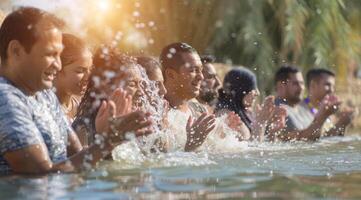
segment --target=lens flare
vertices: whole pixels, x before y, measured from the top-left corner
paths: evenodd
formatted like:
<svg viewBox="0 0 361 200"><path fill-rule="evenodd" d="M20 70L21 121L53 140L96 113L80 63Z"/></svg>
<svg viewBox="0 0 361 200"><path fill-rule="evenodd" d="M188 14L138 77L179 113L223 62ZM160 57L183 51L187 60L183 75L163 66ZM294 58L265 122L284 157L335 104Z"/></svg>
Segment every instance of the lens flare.
<svg viewBox="0 0 361 200"><path fill-rule="evenodd" d="M100 1L96 1L96 4L99 9L99 10L104 12L109 10L110 6L110 2L107 0L98 0Z"/></svg>

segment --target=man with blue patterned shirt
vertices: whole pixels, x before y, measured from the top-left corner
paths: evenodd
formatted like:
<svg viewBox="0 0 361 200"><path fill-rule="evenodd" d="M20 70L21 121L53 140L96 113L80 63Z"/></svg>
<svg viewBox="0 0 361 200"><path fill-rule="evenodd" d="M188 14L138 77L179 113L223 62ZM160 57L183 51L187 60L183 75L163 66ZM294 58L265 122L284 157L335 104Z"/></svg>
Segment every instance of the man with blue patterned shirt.
<svg viewBox="0 0 361 200"><path fill-rule="evenodd" d="M150 122L146 113L141 112L125 113L118 115L113 101L103 101L96 118L97 126L97 132L102 136L98 143L86 148L82 148L76 135L70 126L55 95L51 90L54 78L61 68L60 55L62 51L62 34L61 29L63 25L62 21L49 13L36 8L24 7L9 14L5 19L0 28L0 55L1 59L0 78L0 172L27 173L69 172L80 170L90 165L94 165L108 154L117 145L124 141L124 133L129 132L134 132L138 135L148 134Z"/></svg>

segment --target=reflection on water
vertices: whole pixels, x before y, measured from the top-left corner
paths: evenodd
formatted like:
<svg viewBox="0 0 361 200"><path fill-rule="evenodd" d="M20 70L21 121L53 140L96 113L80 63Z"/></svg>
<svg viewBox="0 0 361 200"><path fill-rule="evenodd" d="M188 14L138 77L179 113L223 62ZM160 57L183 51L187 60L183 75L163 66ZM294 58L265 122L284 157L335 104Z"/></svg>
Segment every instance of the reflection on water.
<svg viewBox="0 0 361 200"><path fill-rule="evenodd" d="M319 199L340 198L361 198L360 186L361 178L361 137L332 138L311 144L306 143L286 144L249 144L248 148L240 151L225 154L205 153L185 153L177 152L166 155L165 154L148 156L136 162L108 161L101 164L96 170L79 174L58 174L40 177L25 177L13 176L0 178L0 189L1 199L15 198L20 199L135 199L141 198L152 199L174 199L197 198L217 199L222 198L278 198L285 199L296 198L300 199L311 198Z"/></svg>

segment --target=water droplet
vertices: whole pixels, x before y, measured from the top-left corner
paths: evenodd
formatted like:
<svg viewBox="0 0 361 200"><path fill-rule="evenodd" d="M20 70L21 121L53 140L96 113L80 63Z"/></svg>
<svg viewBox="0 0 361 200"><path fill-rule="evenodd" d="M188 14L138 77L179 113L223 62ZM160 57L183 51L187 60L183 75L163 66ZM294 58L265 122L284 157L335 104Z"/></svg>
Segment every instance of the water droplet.
<svg viewBox="0 0 361 200"><path fill-rule="evenodd" d="M154 21L150 21L149 23L148 21L148 26L151 27L152 27L156 24L155 23Z"/></svg>
<svg viewBox="0 0 361 200"><path fill-rule="evenodd" d="M217 20L215 24L216 28L221 28L223 25L223 21L221 20Z"/></svg>
<svg viewBox="0 0 361 200"><path fill-rule="evenodd" d="M140 16L140 12L136 11L134 11L133 14L134 17L139 17Z"/></svg>

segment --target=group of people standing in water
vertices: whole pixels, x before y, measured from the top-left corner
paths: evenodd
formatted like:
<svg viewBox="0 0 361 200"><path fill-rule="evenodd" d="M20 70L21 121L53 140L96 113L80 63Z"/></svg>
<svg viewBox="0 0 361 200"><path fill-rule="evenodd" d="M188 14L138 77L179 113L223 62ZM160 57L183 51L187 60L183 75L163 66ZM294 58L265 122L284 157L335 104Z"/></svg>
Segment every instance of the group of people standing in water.
<svg viewBox="0 0 361 200"><path fill-rule="evenodd" d="M296 66L281 66L274 75L275 96L267 96L262 104L256 102L259 93L256 76L253 72L243 67L235 67L226 74L222 84L218 77L214 66L212 57L199 55L195 49L186 43L173 43L164 47L158 59L147 56L130 56L119 51L114 45L104 45L93 53L84 41L74 35L63 32L64 22L51 14L37 8L22 7L7 15L0 28L0 54L1 58L0 81L0 173L30 173L71 172L90 168L103 159L111 159L111 153L114 148L127 142L133 138L141 145L144 138L154 135L151 145L151 152L188 151L199 151L212 133L221 141L231 132L238 141L314 141L324 136L342 136L356 114L356 109L349 105L344 105L334 93L335 81L335 73L324 68L312 69L307 73L305 83L301 72ZM304 100L305 84L309 93ZM180 115L184 120L178 121Z"/></svg>

